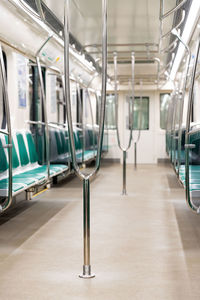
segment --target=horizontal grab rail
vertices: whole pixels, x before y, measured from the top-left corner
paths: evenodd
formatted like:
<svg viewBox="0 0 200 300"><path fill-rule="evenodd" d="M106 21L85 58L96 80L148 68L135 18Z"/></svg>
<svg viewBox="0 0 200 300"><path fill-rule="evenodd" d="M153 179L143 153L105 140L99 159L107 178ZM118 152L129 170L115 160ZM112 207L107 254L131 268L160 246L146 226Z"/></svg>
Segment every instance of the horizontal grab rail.
<svg viewBox="0 0 200 300"><path fill-rule="evenodd" d="M7 131L1 130L0 129L0 133L4 134L8 136L9 134Z"/></svg>
<svg viewBox="0 0 200 300"><path fill-rule="evenodd" d="M175 7L164 14L162 15L160 15L160 20L163 20L164 19L173 13L174 13L182 7L187 1L188 0L184 0ZM161 4L163 8L163 0L161 0L162 2L162 4Z"/></svg>

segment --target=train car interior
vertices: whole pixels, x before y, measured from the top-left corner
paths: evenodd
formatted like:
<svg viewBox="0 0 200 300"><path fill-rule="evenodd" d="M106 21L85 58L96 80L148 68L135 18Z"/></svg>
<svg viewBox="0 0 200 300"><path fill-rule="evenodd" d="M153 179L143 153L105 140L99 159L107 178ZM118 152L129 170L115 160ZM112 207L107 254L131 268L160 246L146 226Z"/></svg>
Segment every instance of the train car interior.
<svg viewBox="0 0 200 300"><path fill-rule="evenodd" d="M199 283L200 275L200 93L200 0L57 0L0 0L0 7L0 269L0 299L5 300L82 300L86 299L97 300L191 300L200 299Z"/></svg>

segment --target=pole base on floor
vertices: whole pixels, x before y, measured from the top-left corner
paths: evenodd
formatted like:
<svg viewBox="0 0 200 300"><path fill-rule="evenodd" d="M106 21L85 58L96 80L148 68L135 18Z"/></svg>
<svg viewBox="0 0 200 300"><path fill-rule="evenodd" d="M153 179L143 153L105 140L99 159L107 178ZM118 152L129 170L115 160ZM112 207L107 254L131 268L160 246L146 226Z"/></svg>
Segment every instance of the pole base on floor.
<svg viewBox="0 0 200 300"><path fill-rule="evenodd" d="M122 195L127 195L127 191L125 190L123 190L122 193Z"/></svg>
<svg viewBox="0 0 200 300"><path fill-rule="evenodd" d="M91 266L89 265L84 265L83 268L83 274L80 274L79 277L84 279L88 279L96 277L95 276L95 274L93 273L91 273Z"/></svg>

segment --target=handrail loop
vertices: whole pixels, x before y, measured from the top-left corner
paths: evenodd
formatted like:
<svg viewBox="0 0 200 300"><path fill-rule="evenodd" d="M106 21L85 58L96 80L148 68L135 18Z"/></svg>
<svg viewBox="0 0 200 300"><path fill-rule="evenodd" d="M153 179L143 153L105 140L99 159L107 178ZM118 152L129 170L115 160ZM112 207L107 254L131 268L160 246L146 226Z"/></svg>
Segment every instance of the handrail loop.
<svg viewBox="0 0 200 300"><path fill-rule="evenodd" d="M134 97L134 82L135 62L135 56L133 51L131 54L131 58L132 66L131 64L132 84L132 97L131 102L129 98L130 112L131 117L130 120L130 130L129 141L127 147L122 147L119 134L118 114L118 96L117 92L118 90L118 86L117 75L118 77L117 70L117 52L113 52L114 64L114 85L115 105L115 116L116 128L117 140L119 149L123 152L123 184L122 195L126 195L127 194L126 187L126 160L127 152L131 146L133 127L133 117Z"/></svg>
<svg viewBox="0 0 200 300"><path fill-rule="evenodd" d="M200 37L199 35L198 42L195 60L193 67L191 80L189 92L188 107L186 124L185 141L185 145L187 146L189 143L189 133L190 129L191 117L193 102L193 92L194 88L195 78L198 62L199 55L200 49ZM194 204L191 196L190 195L190 178L189 173L190 175L189 162L189 153L190 149L188 147L185 147L185 176L186 196L186 201L189 206L192 210L192 211L196 213L200 213L200 206L198 207Z"/></svg>
<svg viewBox="0 0 200 300"><path fill-rule="evenodd" d="M7 123L7 128L8 144L10 145L8 148L8 152L9 168L8 172L9 176L8 189L8 196L6 200L0 207L0 213L4 212L6 210L11 206L13 198L12 193L12 181L13 183L12 176L12 131L10 115L10 110L8 93L7 82L5 67L3 56L3 54L1 44L0 45L0 62L1 76L3 91L3 97L5 106L5 110Z"/></svg>
<svg viewBox="0 0 200 300"><path fill-rule="evenodd" d="M104 127L106 96L107 70L107 0L102 0L102 22L103 26L102 37L102 91L101 96L102 94L99 132L98 141L98 145L96 163L94 170L89 174L85 174L81 172L79 168L76 160L75 149L75 144L73 134L73 129L71 107L70 89L69 56L69 0L65 0L64 15L64 55L65 77L66 106L68 127L70 142L70 148L72 160L73 167L77 176L83 181L83 208L84 220L83 224L84 230L84 258L83 273L79 276L82 278L91 278L95 276L95 275L91 273L90 256L90 180L98 171L100 167L102 148Z"/></svg>

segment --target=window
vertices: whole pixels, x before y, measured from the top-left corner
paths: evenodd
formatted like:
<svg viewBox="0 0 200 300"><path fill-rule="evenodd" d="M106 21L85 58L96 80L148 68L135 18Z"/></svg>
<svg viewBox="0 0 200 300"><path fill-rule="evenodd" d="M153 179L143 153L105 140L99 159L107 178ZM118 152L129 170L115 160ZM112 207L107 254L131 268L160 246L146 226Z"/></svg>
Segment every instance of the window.
<svg viewBox="0 0 200 300"><path fill-rule="evenodd" d="M170 98L170 94L166 93L164 94L160 94L160 128L162 129L166 129L167 123L167 116L169 105Z"/></svg>
<svg viewBox="0 0 200 300"><path fill-rule="evenodd" d="M115 116L115 97L112 93L111 95L107 95L106 102L106 108L105 123L108 129L116 129Z"/></svg>
<svg viewBox="0 0 200 300"><path fill-rule="evenodd" d="M57 112L57 122L60 124L64 124L66 121L66 108L65 106L63 94L63 90L62 81L60 77L56 77L56 94Z"/></svg>
<svg viewBox="0 0 200 300"><path fill-rule="evenodd" d="M31 107L30 112L30 120L35 121L44 121L44 114L43 105L41 99L41 89L39 79L39 75L37 67L33 65L32 64L31 66L32 62L30 62L29 73L29 94ZM42 73L44 85L44 90L45 88L45 76L46 78L45 70L46 72L45 68L42 68Z"/></svg>
<svg viewBox="0 0 200 300"><path fill-rule="evenodd" d="M135 97L134 103L133 122L133 130L149 130L149 97Z"/></svg>

